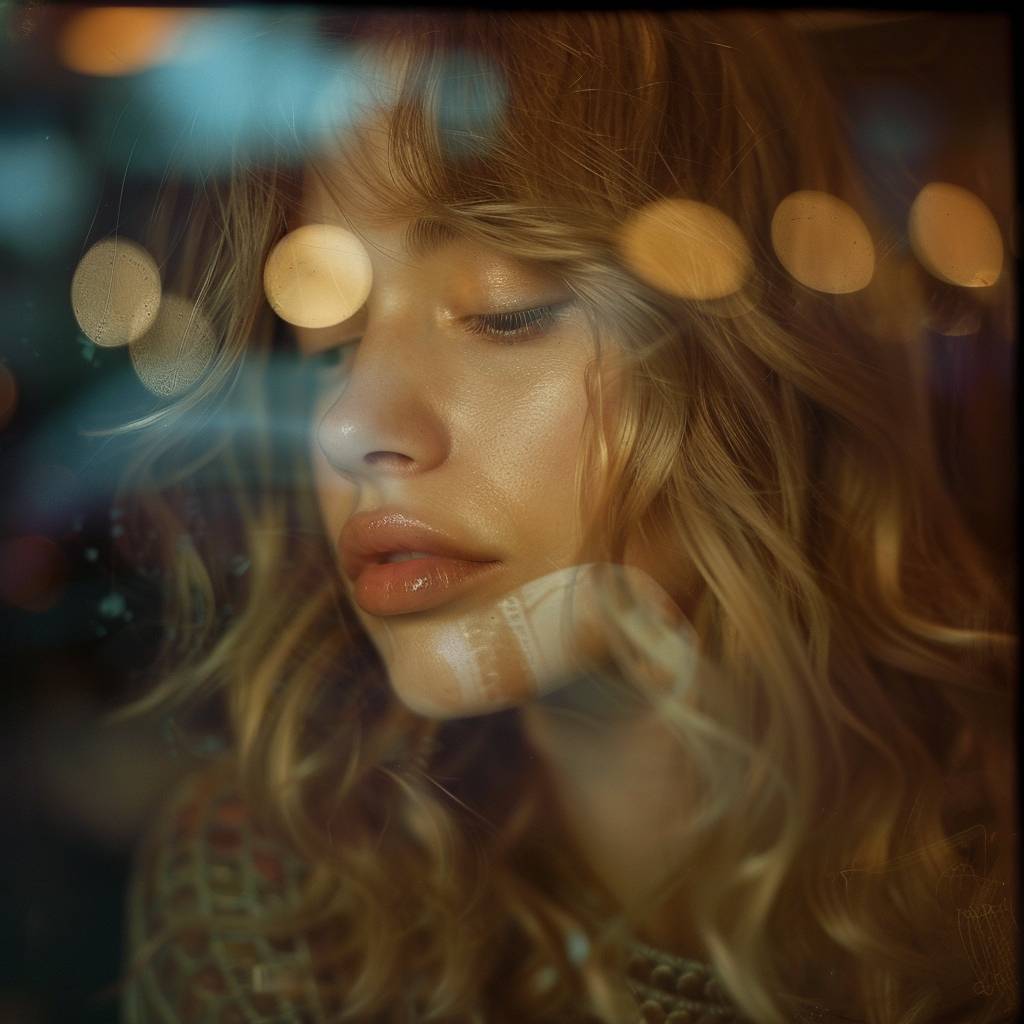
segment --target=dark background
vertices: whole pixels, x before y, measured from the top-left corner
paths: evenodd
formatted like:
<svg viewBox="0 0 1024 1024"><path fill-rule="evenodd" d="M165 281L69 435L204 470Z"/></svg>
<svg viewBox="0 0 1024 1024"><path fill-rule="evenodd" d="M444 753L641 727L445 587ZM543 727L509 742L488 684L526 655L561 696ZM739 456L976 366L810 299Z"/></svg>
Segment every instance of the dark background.
<svg viewBox="0 0 1024 1024"><path fill-rule="evenodd" d="M121 962L123 893L132 848L161 794L194 760L172 744L162 723L104 726L102 716L143 690L159 627L154 572L127 560L118 545L124 529L113 489L130 447L124 441L86 436L85 431L122 422L152 403L120 350L98 349L80 333L69 305L70 276L89 243L135 218L132 169L113 160L109 83L65 70L57 59L54 41L77 8L0 4L0 594L0 769L5 840L0 848L0 1024L114 1021L117 1004L109 992ZM1014 389L1015 385L1017 216L1009 17L1000 15L832 16L804 16L852 119L856 148L879 206L906 245L905 213L918 189L929 181L949 181L974 191L995 214L1006 246L1004 272L998 284L969 299L982 313L979 330L967 336L930 335L934 403L950 480L975 531L1003 570L1016 566Z"/></svg>

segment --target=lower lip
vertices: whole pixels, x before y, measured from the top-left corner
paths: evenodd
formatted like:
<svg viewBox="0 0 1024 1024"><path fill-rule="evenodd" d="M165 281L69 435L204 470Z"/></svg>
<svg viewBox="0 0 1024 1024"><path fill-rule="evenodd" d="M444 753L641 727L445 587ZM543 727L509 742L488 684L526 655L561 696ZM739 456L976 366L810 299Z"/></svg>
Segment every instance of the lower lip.
<svg viewBox="0 0 1024 1024"><path fill-rule="evenodd" d="M464 560L437 556L432 556L391 563L367 565L356 579L353 597L361 609L368 614L380 616L393 615L429 610L452 599L479 577L493 570L499 563L495 561L484 562Z"/></svg>

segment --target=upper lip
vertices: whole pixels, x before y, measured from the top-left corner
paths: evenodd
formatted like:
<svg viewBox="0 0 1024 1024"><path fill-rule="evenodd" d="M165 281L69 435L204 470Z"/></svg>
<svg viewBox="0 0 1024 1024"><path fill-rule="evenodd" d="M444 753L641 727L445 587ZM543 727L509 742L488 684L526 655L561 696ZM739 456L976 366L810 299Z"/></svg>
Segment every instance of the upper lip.
<svg viewBox="0 0 1024 1024"><path fill-rule="evenodd" d="M447 531L396 510L378 510L358 513L350 517L340 532L339 543L343 571L354 583L367 565L381 562L386 555L413 551L471 561L489 562L495 560L472 550Z"/></svg>

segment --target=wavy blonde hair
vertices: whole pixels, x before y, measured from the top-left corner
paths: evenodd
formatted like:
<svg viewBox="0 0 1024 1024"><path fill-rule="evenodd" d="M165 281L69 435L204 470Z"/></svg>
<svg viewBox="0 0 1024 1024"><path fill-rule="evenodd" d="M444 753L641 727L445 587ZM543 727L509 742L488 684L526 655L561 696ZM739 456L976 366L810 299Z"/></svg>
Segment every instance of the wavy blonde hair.
<svg viewBox="0 0 1024 1024"><path fill-rule="evenodd" d="M652 696L693 758L692 828L674 880L656 896L664 907L685 905L732 999L754 1021L778 1024L800 1000L831 1002L870 1022L987 1021L1014 1004L1012 953L981 944L983 927L1013 919L1015 847L1011 789L1014 655L1010 594L963 523L939 473L924 381L923 338L906 327L909 296L896 290L888 250L847 154L839 116L804 45L773 18L741 13L480 14L463 13L338 18L343 36L403 47L408 69L393 107L388 146L396 177L380 211L428 218L562 274L593 315L595 331L629 355L618 415L602 428L600 375L591 380L595 430L577 481L589 555L617 561L636 532L678 554L677 576L699 575L693 623L716 678L688 709ZM147 449L129 483L168 570L162 681L137 708L179 705L222 694L234 759L251 806L272 821L312 867L304 901L274 923L286 932L339 923L329 956L340 1019L565 1020L581 1008L607 1017L612 979L623 969L623 921L587 901L587 880L532 828L551 797L526 752L515 711L438 725L415 717L391 696L384 671L344 596L318 519L308 463L302 378L279 367L290 346L262 295L262 263L295 214L301 175L286 163L238 167L225 180L165 190L148 243L217 326L222 344L202 384L146 423ZM616 231L631 211L666 195L700 199L729 215L748 238L756 265L754 302L739 313L654 292L628 272L616 250ZM874 229L881 259L872 285L855 296L813 294L786 276L772 253L768 217L796 189L820 189L850 202ZM475 55L501 74L506 90L502 121L478 134L445 125L443 103L474 80L449 76L452 53ZM589 936L592 953L582 967L569 960L566 941L575 929ZM252 560L244 576L231 572L230 553Z"/></svg>

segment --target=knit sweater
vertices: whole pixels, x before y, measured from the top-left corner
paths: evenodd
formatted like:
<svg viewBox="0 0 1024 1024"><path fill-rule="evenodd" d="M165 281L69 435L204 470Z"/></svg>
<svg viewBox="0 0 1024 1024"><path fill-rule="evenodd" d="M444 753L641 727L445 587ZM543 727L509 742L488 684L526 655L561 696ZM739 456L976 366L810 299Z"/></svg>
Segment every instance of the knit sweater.
<svg viewBox="0 0 1024 1024"><path fill-rule="evenodd" d="M304 864L282 843L257 826L226 771L219 767L191 775L172 793L139 846L128 895L127 932L130 953L122 1002L122 1024L327 1024L338 1019L341 1009L317 983L319 948L316 935L295 934L283 939L265 937L244 923L297 898L308 871ZM709 967L693 964L694 970L672 973L653 956L630 966L630 987L637 1001L637 1021L658 1024L726 1024L741 1019L725 998ZM172 942L153 943L165 922L188 915L238 915L239 927L212 931L199 925L176 934ZM849 1024L851 1019L810 1007L794 1015L794 1024Z"/></svg>
<svg viewBox="0 0 1024 1024"><path fill-rule="evenodd" d="M198 927L162 944L151 957L146 947L168 919L187 914L230 914L251 918L297 894L306 871L285 846L259 829L224 772L210 771L192 775L172 793L138 848L127 901L127 928L130 957L122 1006L122 1024L180 1024L184 1022L310 1024L329 1021L332 1008L322 1004L315 984L311 943L302 934L288 941L269 940L253 930L213 931ZM135 958L143 960L141 966L133 970Z"/></svg>

